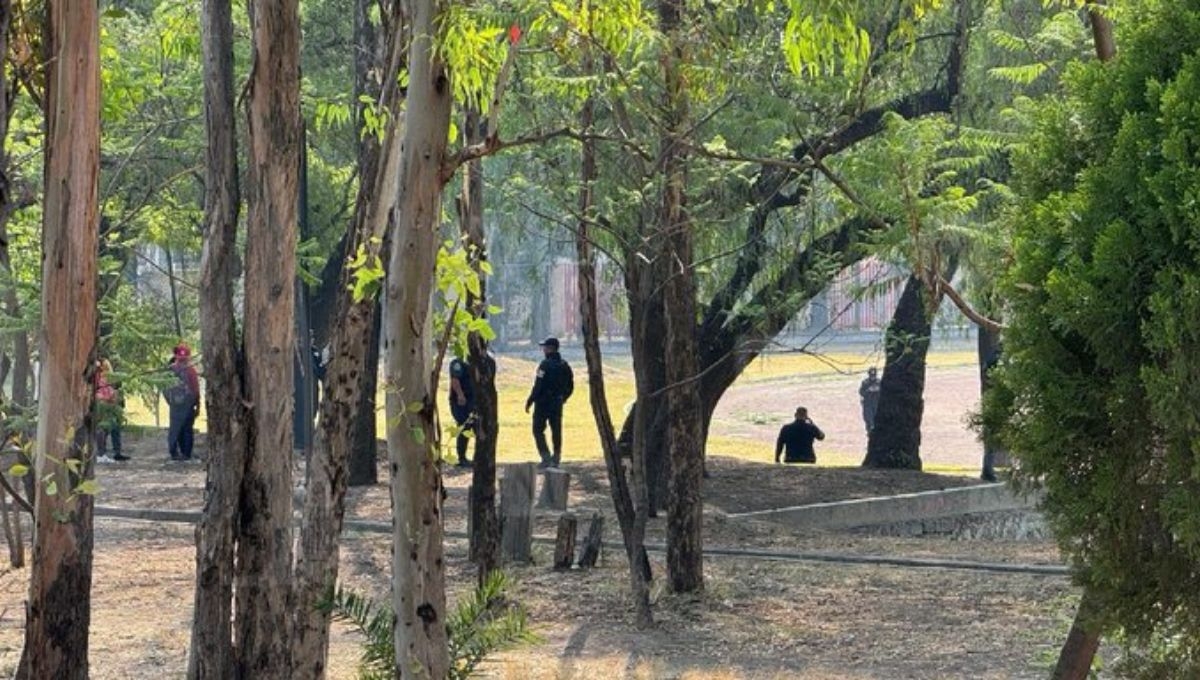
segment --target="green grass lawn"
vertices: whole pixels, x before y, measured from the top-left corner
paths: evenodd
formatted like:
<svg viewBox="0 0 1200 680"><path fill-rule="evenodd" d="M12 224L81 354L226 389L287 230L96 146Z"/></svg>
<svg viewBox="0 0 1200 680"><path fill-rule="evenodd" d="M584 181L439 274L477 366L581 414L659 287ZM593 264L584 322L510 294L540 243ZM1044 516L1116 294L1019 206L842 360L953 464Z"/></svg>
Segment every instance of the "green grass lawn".
<svg viewBox="0 0 1200 680"><path fill-rule="evenodd" d="M499 359L497 383L500 418L498 457L503 463L538 460L531 433L531 416L524 412L524 405L537 367L533 361L506 356ZM817 356L802 354L779 354L760 357L745 370L734 386L836 376L839 371L863 371L872 358L866 354L834 353ZM599 459L601 455L599 440L591 410L584 362L578 361L573 364L576 380L575 394L565 407L563 429L565 455L572 460ZM635 387L629 359L610 361L605 368L605 389L615 426L619 427L634 399ZM710 433L709 448L727 455L748 458L762 458L762 442L725 434L715 430ZM929 367L939 367L971 365L976 361L975 353L964 351L930 353ZM154 426L156 422L153 410L137 400L130 400L127 416L133 426ZM443 370L438 393L438 403L445 431L449 432L453 422L446 407L447 378ZM377 414L381 438L387 422L382 407L385 396L381 390L378 401L381 406ZM158 424L165 427L167 423L167 407L160 399ZM196 426L202 430L205 426L205 413L201 414ZM452 452L453 443L447 436L447 451Z"/></svg>

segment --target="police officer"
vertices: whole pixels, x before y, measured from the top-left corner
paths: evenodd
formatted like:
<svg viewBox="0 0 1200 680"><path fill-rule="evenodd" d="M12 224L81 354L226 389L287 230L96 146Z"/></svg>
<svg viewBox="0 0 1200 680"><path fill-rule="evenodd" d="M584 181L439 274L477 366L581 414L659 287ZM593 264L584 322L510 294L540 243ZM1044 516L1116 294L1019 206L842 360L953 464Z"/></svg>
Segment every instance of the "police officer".
<svg viewBox="0 0 1200 680"><path fill-rule="evenodd" d="M466 362L462 358L456 357L450 362L449 369L450 381L449 406L458 429L456 441L457 463L458 467L470 467L471 463L467 456L469 441L468 432L476 434L477 420L473 382Z"/></svg>
<svg viewBox="0 0 1200 680"><path fill-rule="evenodd" d="M532 431L541 461L539 467L558 467L561 461L562 443L562 415L563 405L573 392L573 374L570 367L559 354L559 340L552 336L539 343L545 357L538 368L534 385L524 408L527 413L533 407ZM547 445L545 438L545 430L547 423L551 428L553 455Z"/></svg>

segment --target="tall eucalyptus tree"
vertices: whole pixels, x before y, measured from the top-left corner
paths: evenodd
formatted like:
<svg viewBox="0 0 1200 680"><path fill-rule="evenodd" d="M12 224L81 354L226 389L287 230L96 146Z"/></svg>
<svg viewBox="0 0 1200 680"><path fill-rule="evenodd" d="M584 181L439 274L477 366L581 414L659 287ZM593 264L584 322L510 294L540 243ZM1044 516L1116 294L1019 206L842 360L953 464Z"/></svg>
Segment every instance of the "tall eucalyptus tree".
<svg viewBox="0 0 1200 680"><path fill-rule="evenodd" d="M87 679L90 673L88 648L93 557L93 412L97 322L96 282L97 278L100 109L99 9L96 3L77 0L50 0L46 5L44 33L46 63L42 302L37 440L34 451L36 481L35 524L23 653L18 678Z"/></svg>

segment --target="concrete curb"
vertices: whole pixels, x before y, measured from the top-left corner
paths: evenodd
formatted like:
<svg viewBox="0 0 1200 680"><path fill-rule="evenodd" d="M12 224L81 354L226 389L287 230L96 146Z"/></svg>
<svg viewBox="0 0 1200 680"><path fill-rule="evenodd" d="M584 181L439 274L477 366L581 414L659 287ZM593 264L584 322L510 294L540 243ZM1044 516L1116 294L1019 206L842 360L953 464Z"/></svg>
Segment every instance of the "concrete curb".
<svg viewBox="0 0 1200 680"><path fill-rule="evenodd" d="M994 483L957 488L806 505L726 515L731 519L762 519L787 523L792 527L811 528L847 528L894 523L900 521L934 519L961 515L1002 511L1034 509L1037 504L1038 498L1017 496L1005 483Z"/></svg>

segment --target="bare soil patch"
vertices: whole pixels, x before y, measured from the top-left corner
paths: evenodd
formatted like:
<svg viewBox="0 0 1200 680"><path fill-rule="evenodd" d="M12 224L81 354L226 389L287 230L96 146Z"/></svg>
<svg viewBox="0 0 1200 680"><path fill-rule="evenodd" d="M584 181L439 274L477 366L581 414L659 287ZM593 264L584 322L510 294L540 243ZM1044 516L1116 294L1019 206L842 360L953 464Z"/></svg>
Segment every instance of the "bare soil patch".
<svg viewBox="0 0 1200 680"><path fill-rule="evenodd" d="M526 606L541 642L499 655L484 671L488 678L1043 678L1073 611L1074 588L1058 577L713 557L706 562L707 591L699 597L676 597L662 591L663 555L653 554L657 625L647 632L633 629L623 554L607 549L597 570L561 573L550 570L550 546L537 545L534 564L510 567L515 597ZM801 531L773 522L729 519L726 513L840 499L933 489L974 483L962 477L825 468L778 466L713 456L706 491L705 542L709 546L936 557L1027 563L1058 563L1058 553L1052 543L880 537L851 533ZM91 657L93 678L183 678L193 593L194 555L192 527L185 525L97 518ZM130 437L133 462L100 468L101 505L199 510L203 501L204 465L167 462L161 432ZM386 535L346 534L342 554L342 581L385 601L391 553ZM0 576L0 673L10 672L20 655L26 570ZM607 515L609 541L618 538L601 463L567 464L572 475L571 509L585 519L592 510ZM347 517L388 521L390 509L385 485L350 491ZM355 633L336 625L329 677L353 678L360 642ZM468 471L446 468L448 532L463 532ZM448 579L452 598L473 584L473 570L465 559L465 540L447 540ZM536 535L552 536L556 513L538 513ZM663 518L651 519L649 541L663 541Z"/></svg>

